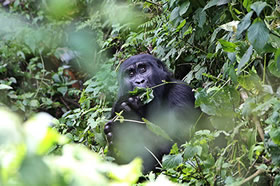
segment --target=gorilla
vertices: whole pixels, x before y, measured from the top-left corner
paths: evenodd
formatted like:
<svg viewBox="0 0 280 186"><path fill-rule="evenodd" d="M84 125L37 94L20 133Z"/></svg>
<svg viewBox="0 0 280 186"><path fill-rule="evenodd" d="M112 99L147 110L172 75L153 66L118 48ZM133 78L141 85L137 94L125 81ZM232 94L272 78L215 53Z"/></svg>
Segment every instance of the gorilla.
<svg viewBox="0 0 280 186"><path fill-rule="evenodd" d="M200 115L201 111L195 107L195 101L194 94L191 88L181 81L174 79L163 63L158 59L148 54L140 54L131 57L124 61L120 66L118 77L119 85L119 89L118 98L112 109L111 119L104 127L104 132L107 138L109 144L108 153L110 156L114 157L116 162L120 164L128 163L136 157L141 157L143 161L144 173L155 169L160 163L161 159L164 154L168 154L171 148L174 143L181 144L186 142L190 137L190 131L194 129ZM133 91L136 87L141 88L152 88L154 97L149 103L144 104L139 95L134 95L129 91ZM167 134L168 138L150 129L147 123L147 120L158 127L159 130L163 130ZM121 114L120 119L115 120L120 112Z"/></svg>

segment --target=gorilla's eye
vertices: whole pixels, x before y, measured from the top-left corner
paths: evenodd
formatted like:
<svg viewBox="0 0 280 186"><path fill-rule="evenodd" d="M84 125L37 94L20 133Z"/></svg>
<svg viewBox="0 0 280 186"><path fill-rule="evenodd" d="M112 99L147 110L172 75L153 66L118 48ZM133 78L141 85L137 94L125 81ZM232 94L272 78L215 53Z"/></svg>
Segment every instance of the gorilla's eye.
<svg viewBox="0 0 280 186"><path fill-rule="evenodd" d="M130 69L126 71L127 76L132 77L134 76L135 72L133 69Z"/></svg>
<svg viewBox="0 0 280 186"><path fill-rule="evenodd" d="M130 71L129 74L130 77L134 76L134 72L132 71Z"/></svg>
<svg viewBox="0 0 280 186"><path fill-rule="evenodd" d="M138 66L140 74L141 73L147 72L146 71L146 66L143 64L142 64Z"/></svg>

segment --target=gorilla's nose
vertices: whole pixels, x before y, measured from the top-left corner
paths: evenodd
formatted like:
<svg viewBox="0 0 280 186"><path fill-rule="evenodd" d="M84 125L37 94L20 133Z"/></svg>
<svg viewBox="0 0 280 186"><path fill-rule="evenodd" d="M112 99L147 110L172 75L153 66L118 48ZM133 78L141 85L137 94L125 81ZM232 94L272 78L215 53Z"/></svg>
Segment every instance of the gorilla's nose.
<svg viewBox="0 0 280 186"><path fill-rule="evenodd" d="M144 87L145 88L147 84L147 81L144 79L139 79L135 81L135 86L140 87Z"/></svg>

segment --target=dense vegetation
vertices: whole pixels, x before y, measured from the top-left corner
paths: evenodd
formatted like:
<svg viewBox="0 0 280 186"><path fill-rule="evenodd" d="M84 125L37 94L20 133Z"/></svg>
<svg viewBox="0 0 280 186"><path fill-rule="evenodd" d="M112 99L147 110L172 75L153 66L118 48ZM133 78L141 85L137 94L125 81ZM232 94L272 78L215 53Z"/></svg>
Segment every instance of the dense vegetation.
<svg viewBox="0 0 280 186"><path fill-rule="evenodd" d="M106 156L107 148L103 128L108 119L111 107L117 91L117 72L119 64L128 57L142 52L150 53L163 60L174 73L176 78L181 79L193 87L196 94L196 104L209 118L216 131L193 131L192 138L181 147L174 145L170 153L163 158L162 167L158 173L151 173L143 177L144 182L139 184L171 185L183 183L189 185L280 185L280 26L280 2L275 0L84 0L5 0L0 2L0 121L0 185L107 185L120 184L129 185L136 183L141 174L141 160L136 159L128 165L118 166L110 162L113 158ZM221 136L225 138L222 148L213 145ZM43 111L50 114L36 114Z"/></svg>

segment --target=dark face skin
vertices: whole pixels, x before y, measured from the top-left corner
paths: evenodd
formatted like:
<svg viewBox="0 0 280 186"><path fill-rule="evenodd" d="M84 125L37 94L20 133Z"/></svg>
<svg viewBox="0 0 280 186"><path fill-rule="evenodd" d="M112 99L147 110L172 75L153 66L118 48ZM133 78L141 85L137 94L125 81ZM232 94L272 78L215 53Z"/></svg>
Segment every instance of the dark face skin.
<svg viewBox="0 0 280 186"><path fill-rule="evenodd" d="M153 75L153 72L151 67L149 63L145 62L137 62L131 65L126 68L123 74L123 81L124 85L127 85L129 90L131 90L136 87L147 88L145 87L150 87L151 85L150 81L149 81Z"/></svg>

